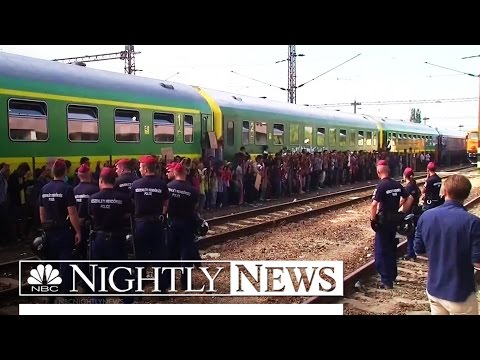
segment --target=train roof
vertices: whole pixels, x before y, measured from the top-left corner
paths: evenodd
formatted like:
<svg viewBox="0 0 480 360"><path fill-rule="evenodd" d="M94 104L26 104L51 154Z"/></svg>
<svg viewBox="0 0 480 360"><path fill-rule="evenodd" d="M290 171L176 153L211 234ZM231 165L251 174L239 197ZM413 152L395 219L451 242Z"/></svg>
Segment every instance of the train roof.
<svg viewBox="0 0 480 360"><path fill-rule="evenodd" d="M40 92L89 98L114 100L127 102L177 107L198 108L205 111L210 109L207 103L194 87L187 85L109 71L94 69L73 64L66 64L54 61L34 58L4 52L0 52L0 87L13 88L17 90L36 91Z"/></svg>
<svg viewBox="0 0 480 360"><path fill-rule="evenodd" d="M334 111L329 111L312 107L305 106L267 99L237 94L211 89L205 89L215 100L221 108L225 108L245 111L260 112L275 116L281 119L282 116L288 116L291 118L298 118L304 122L309 119L326 121L339 126L350 127L359 127L367 129L376 129L376 122L370 118L359 115Z"/></svg>
<svg viewBox="0 0 480 360"><path fill-rule="evenodd" d="M438 133L435 129L430 126L424 124L414 123L400 119L391 119L384 117L369 116L372 118L380 122L381 122L383 128L387 131L406 132L419 134L432 135L438 135Z"/></svg>
<svg viewBox="0 0 480 360"><path fill-rule="evenodd" d="M440 135L449 137L454 138L461 138L465 139L467 135L467 132L465 131L460 131L455 129L437 128L436 129Z"/></svg>

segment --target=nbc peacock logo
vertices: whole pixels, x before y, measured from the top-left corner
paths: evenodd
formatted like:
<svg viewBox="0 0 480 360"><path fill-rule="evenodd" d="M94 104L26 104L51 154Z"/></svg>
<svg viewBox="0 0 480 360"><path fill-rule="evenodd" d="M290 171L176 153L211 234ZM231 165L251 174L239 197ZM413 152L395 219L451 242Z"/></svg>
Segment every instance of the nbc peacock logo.
<svg viewBox="0 0 480 360"><path fill-rule="evenodd" d="M44 266L43 264L39 264L36 268L31 270L29 278L27 280L28 284L32 285L32 292L38 292L42 293L51 292L58 292L58 285L62 284L62 279L59 275L59 271L56 269L54 269L52 265L48 264Z"/></svg>

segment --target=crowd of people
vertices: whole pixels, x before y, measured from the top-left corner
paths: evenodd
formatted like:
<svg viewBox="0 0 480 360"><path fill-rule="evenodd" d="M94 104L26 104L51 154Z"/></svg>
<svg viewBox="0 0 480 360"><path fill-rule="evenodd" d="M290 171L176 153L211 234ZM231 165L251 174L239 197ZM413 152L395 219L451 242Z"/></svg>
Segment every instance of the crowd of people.
<svg viewBox="0 0 480 360"><path fill-rule="evenodd" d="M354 151L339 152L335 151L311 152L304 151L295 153L285 149L275 154L269 154L267 150L261 155L252 156L242 147L231 161L222 161L211 157L203 159L192 159L176 156L172 162L181 162L187 168L187 179L199 193L198 212L204 212L234 205L247 205L260 201L302 194L328 187L336 187L363 181L378 179L375 165L379 159L387 159L391 174L398 177L407 166L420 170L425 168L432 154L417 154L411 157L402 154ZM12 172L8 163L1 163L0 169L0 238L2 242L20 241L33 237L39 227L38 204L38 196L42 187L52 179L51 166L45 165L32 171L28 163L22 163ZM66 159L67 173L64 181L75 187L79 182L78 167L72 170L72 163ZM158 157L157 174L167 179L166 160ZM139 162L133 158L130 167L125 170L140 178ZM102 165L98 162L92 168L94 182L98 180ZM80 164L91 164L87 157L80 159ZM106 162L103 166L114 166Z"/></svg>

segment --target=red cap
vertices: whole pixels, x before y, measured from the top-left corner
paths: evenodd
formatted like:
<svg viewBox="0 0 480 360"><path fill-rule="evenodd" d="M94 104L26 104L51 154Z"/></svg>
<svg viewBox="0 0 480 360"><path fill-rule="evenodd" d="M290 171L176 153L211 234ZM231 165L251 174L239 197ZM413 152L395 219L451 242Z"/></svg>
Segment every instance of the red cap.
<svg viewBox="0 0 480 360"><path fill-rule="evenodd" d="M377 166L388 166L388 162L385 160L380 160L377 162Z"/></svg>
<svg viewBox="0 0 480 360"><path fill-rule="evenodd" d="M118 160L115 164L115 165L119 165L126 164L130 162L130 159L122 159Z"/></svg>
<svg viewBox="0 0 480 360"><path fill-rule="evenodd" d="M436 169L436 164L433 162L429 162L427 166L427 169L431 171L435 171Z"/></svg>
<svg viewBox="0 0 480 360"><path fill-rule="evenodd" d="M66 164L64 160L60 158L56 160L53 165L53 168L64 169L66 169Z"/></svg>
<svg viewBox="0 0 480 360"><path fill-rule="evenodd" d="M405 175L403 176L409 177L414 175L414 173L413 169L412 169L408 167L408 168L405 169L403 173Z"/></svg>
<svg viewBox="0 0 480 360"><path fill-rule="evenodd" d="M114 168L109 167L105 166L106 167L103 167L100 173L100 177L114 176L115 178L117 175L117 174Z"/></svg>
<svg viewBox="0 0 480 360"><path fill-rule="evenodd" d="M88 173L90 170L89 166L85 163L81 165L78 169L78 173Z"/></svg>
<svg viewBox="0 0 480 360"><path fill-rule="evenodd" d="M167 171L173 171L176 166L177 166L177 162L170 162L172 163L168 163L166 166Z"/></svg>
<svg viewBox="0 0 480 360"><path fill-rule="evenodd" d="M153 156L151 155L148 155L140 157L139 161L140 163L149 164L155 164L157 163L157 159Z"/></svg>

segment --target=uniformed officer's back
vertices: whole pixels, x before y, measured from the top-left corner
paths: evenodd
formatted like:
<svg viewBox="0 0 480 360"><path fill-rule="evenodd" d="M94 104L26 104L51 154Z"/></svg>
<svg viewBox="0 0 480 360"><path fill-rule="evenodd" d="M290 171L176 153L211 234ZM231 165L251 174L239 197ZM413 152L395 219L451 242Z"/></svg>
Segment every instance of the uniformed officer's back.
<svg viewBox="0 0 480 360"><path fill-rule="evenodd" d="M423 208L425 210L431 209L442 204L440 193L442 185L442 181L440 177L436 173L436 167L435 163L431 162L427 164L427 170L428 174L427 179L423 188L422 191L424 197L424 201Z"/></svg>
<svg viewBox="0 0 480 360"><path fill-rule="evenodd" d="M134 165L132 160L128 159L122 159L115 163L116 171L118 176L115 182L114 188L118 190L129 194L133 183L137 178L137 177L134 171Z"/></svg>
<svg viewBox="0 0 480 360"><path fill-rule="evenodd" d="M74 245L79 245L82 240L81 231L74 194L73 187L66 183L64 180L67 168L64 159L57 159L52 168L54 180L48 183L41 189L39 197L39 210L40 220L46 236L47 260L71 260L73 256ZM70 274L71 268L65 263L60 263L60 273L63 280L62 286L68 290L72 287ZM74 228L75 236L71 230L71 226Z"/></svg>
<svg viewBox="0 0 480 360"><path fill-rule="evenodd" d="M380 288L393 288L393 284L397 276L396 257L396 246L397 248L396 235L397 229L404 217L409 211L413 202L413 198L407 192L401 184L390 177L388 163L384 160L377 162L377 173L380 179L374 193L371 208L370 220L372 228L376 233L375 238L375 260L377 269L381 276ZM403 212L399 212L400 206L403 206Z"/></svg>

